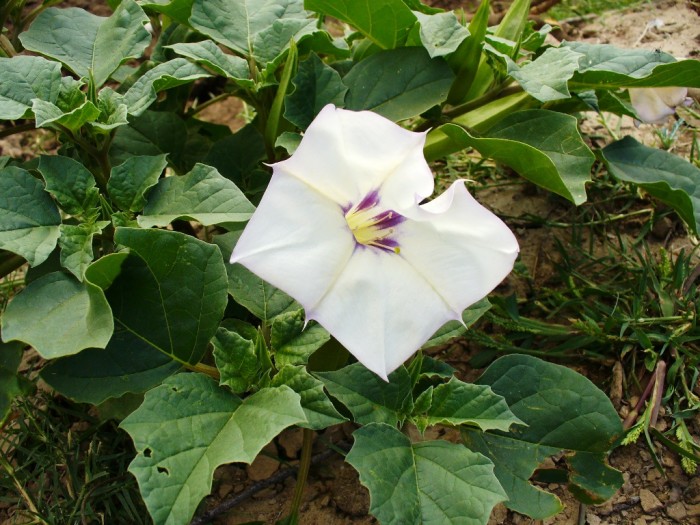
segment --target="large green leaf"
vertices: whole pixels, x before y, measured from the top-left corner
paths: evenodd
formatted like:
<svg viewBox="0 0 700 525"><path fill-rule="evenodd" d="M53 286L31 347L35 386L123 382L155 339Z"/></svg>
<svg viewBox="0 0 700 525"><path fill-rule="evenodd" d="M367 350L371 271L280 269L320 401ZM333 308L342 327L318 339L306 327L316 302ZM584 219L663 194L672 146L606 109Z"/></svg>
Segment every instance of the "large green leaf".
<svg viewBox="0 0 700 525"><path fill-rule="evenodd" d="M165 226L179 218L185 218L195 220L205 225L221 224L247 221L255 209L234 183L220 175L217 169L198 163L188 175L163 178L149 194L143 213L138 219L139 225L145 228L156 226Z"/></svg>
<svg viewBox="0 0 700 525"><path fill-rule="evenodd" d="M674 208L694 233L699 233L700 227L700 169L681 158L665 151L645 146L628 136L605 147L601 153L610 173L618 179L637 184L654 197Z"/></svg>
<svg viewBox="0 0 700 525"><path fill-rule="evenodd" d="M167 164L166 154L149 156L134 156L126 160L121 164L112 168L107 187L110 196L119 209L135 212L142 210L146 203L145 192L157 183L159 178Z"/></svg>
<svg viewBox="0 0 700 525"><path fill-rule="evenodd" d="M493 465L486 457L455 444L444 441L425 441L413 444L408 437L396 429L384 424L370 424L353 432L355 443L345 459L359 472L361 483L370 490L370 511L383 524L405 525L434 523L448 525L483 525L488 521L492 508L506 497L493 471Z"/></svg>
<svg viewBox="0 0 700 525"><path fill-rule="evenodd" d="M33 266L40 264L46 260L55 247L59 236L60 214L56 205L44 188L42 182L27 171L16 167L7 167L0 170L0 248L17 254L23 257Z"/></svg>
<svg viewBox="0 0 700 525"><path fill-rule="evenodd" d="M127 393L139 393L144 392L157 385L180 369L181 365L136 335L117 324L114 333L105 349L88 348L77 354L54 360L41 370L41 376L43 380L60 393L78 402L98 404L110 398L117 398Z"/></svg>
<svg viewBox="0 0 700 525"><path fill-rule="evenodd" d="M39 162L38 170L46 181L46 190L54 196L60 205L68 214L78 216L88 213L97 205L99 198L99 191L96 186L92 173L81 163L68 157L57 155L41 155Z"/></svg>
<svg viewBox="0 0 700 525"><path fill-rule="evenodd" d="M440 129L461 148L472 147L476 149L483 155L508 165L525 178L542 187L566 198L576 204L586 201L585 185L590 179L590 171L595 157L583 140L578 130L576 117L546 110L527 110L512 113L488 130L483 137L474 136L464 129L453 124L444 125Z"/></svg>
<svg viewBox="0 0 700 525"><path fill-rule="evenodd" d="M130 249L130 255L123 265L120 274L108 290L107 296L114 312L115 320L134 335L178 362L193 364L199 362L217 329L227 303L226 273L219 249L215 246L177 232L156 229L118 228L115 234L115 242Z"/></svg>
<svg viewBox="0 0 700 525"><path fill-rule="evenodd" d="M178 54L192 60L198 64L211 69L218 74L231 79L237 80L239 84L247 85L252 87L253 81L249 79L250 73L248 63L240 57L224 53L222 49L210 40L205 40L201 42L185 43L178 43L167 46Z"/></svg>
<svg viewBox="0 0 700 525"><path fill-rule="evenodd" d="M307 324L303 310L283 313L274 318L270 333L270 343L275 356L275 362L278 368L288 365L305 365L311 355L330 339L330 334L320 325L312 321Z"/></svg>
<svg viewBox="0 0 700 525"><path fill-rule="evenodd" d="M396 121L417 116L445 100L455 76L446 62L441 58L432 58L423 47L409 47L375 53L353 67L343 80L348 88L345 103L347 109L356 110L371 110L392 120Z"/></svg>
<svg viewBox="0 0 700 525"><path fill-rule="evenodd" d="M671 55L657 50L635 49L623 49L607 44L592 44L580 42L564 42L563 46L583 55L579 69L570 82L570 88L590 88L645 87L676 86L700 87L700 62L696 60L686 60L678 61Z"/></svg>
<svg viewBox="0 0 700 525"><path fill-rule="evenodd" d="M60 65L55 62L51 62L41 57L27 56L16 56L12 58L0 58L0 100L0 119L9 120L24 118L31 115L32 102L36 99L52 103L57 100L61 86L61 76Z"/></svg>
<svg viewBox="0 0 700 525"><path fill-rule="evenodd" d="M385 423L395 426L406 418L411 412L413 407L412 392L412 381L405 367L401 366L389 376L389 382L385 381L359 363L355 363L339 370L331 372L316 372L315 375L321 379L329 393L347 407L356 423L365 424L374 422Z"/></svg>
<svg viewBox="0 0 700 525"><path fill-rule="evenodd" d="M261 169L261 162L267 159L264 140L262 134L253 124L246 126L234 134L226 137L214 143L203 162L214 167L225 177L231 180L248 194L256 187L256 174L261 174L269 180L269 174ZM264 191L266 183L260 188Z"/></svg>
<svg viewBox="0 0 700 525"><path fill-rule="evenodd" d="M183 524L189 522L202 498L211 492L213 471L220 465L233 462L251 463L264 446L285 428L305 421L298 395L287 387L266 388L243 400L218 385L212 380L200 374L178 374L159 387L147 393L143 404L122 422L121 426L131 435L138 453L129 468L138 481L142 496L155 524Z"/></svg>
<svg viewBox="0 0 700 525"><path fill-rule="evenodd" d="M285 118L300 129L306 129L311 122L326 104L334 104L342 107L347 89L338 72L323 62L314 52L307 59L299 63L298 70L292 81L295 87L294 91L285 97Z"/></svg>
<svg viewBox="0 0 700 525"><path fill-rule="evenodd" d="M308 18L303 8L303 0L195 0L190 20L190 24L201 33L210 37L217 42L263 65L270 63L288 48L290 40L298 40L301 36L309 34L316 30L314 21Z"/></svg>
<svg viewBox="0 0 700 525"><path fill-rule="evenodd" d="M413 12L420 24L419 36L422 44L426 49L431 57L444 56L456 51L464 40L470 35L469 30L460 23L454 12L450 11L430 15L417 12Z"/></svg>
<svg viewBox="0 0 700 525"><path fill-rule="evenodd" d="M489 430L494 429L506 431L514 424L522 423L511 411L503 397L495 393L486 385L469 384L453 378L447 383L434 387L430 396L431 402L423 416L423 423L429 425L447 424L455 426L464 425L476 426L482 430Z"/></svg>
<svg viewBox="0 0 700 525"><path fill-rule="evenodd" d="M541 102L548 102L554 100L565 99L571 96L568 89L568 81L579 68L579 62L583 55L575 52L565 46L560 48L549 48L535 60L521 67L508 58L506 60L508 68L508 74L520 84L526 92Z"/></svg>
<svg viewBox="0 0 700 525"><path fill-rule="evenodd" d="M149 20L141 8L132 0L122 0L113 14L108 18L96 16L81 8L49 8L42 12L19 38L26 49L56 59L81 78L92 78L97 88L108 80L111 74L127 59L139 57L150 43L152 35L143 27Z"/></svg>
<svg viewBox="0 0 700 525"><path fill-rule="evenodd" d="M332 16L352 26L383 49L391 49L401 46L406 40L410 30L416 23L416 16L402 0L305 0L304 5L307 9Z"/></svg>
<svg viewBox="0 0 700 525"><path fill-rule="evenodd" d="M112 313L102 290L98 287L88 282L81 283L63 272L52 272L33 281L10 302L2 318L2 336L5 341L18 340L32 345L43 358L50 359L74 354L86 348L105 348L112 334L114 327Z"/></svg>
<svg viewBox="0 0 700 525"><path fill-rule="evenodd" d="M323 383L308 373L304 367L290 366L284 366L272 379L271 386L279 386L286 385L300 395L302 408L307 419L307 423L300 423L300 426L317 430L321 430L347 420L337 411L325 392L323 387Z"/></svg>
<svg viewBox="0 0 700 525"><path fill-rule="evenodd" d="M193 82L198 79L212 76L208 71L184 58L175 58L175 59L159 64L148 71L135 82L124 95L124 101L128 108L128 114L139 116L157 99L158 92Z"/></svg>
<svg viewBox="0 0 700 525"><path fill-rule="evenodd" d="M507 507L537 519L542 519L559 511L562 506L555 496L531 485L528 479L546 457L563 450L569 451L568 461L572 461L571 457L583 453L585 458L597 467L587 471L604 479L590 479L579 469L578 478L571 478L570 483L586 492L588 501L603 502L622 482L621 474L604 464L604 456L622 432L620 420L608 397L587 379L572 370L525 355L509 355L501 358L492 364L479 380L477 384L490 385L494 392L503 396L512 412L529 426L519 426L508 433L498 431L480 432L465 430L463 436L467 445L491 458L496 466L495 473L508 494Z"/></svg>

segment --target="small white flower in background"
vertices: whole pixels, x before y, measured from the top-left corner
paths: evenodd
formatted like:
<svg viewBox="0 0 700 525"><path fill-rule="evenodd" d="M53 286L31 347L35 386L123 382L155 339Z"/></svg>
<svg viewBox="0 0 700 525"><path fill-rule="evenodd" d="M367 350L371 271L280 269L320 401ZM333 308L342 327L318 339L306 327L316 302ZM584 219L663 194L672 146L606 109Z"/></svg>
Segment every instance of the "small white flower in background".
<svg viewBox="0 0 700 525"><path fill-rule="evenodd" d="M267 191L233 251L231 263L240 263L297 300L305 309L307 320L317 320L367 368L385 379L427 341L446 321L461 320L463 309L483 298L510 273L519 248L513 234L500 219L476 202L460 180L431 202L418 204L433 193L434 179L422 153L426 134L409 131L370 111L354 112L327 105L310 125L293 156L273 165L273 175Z"/></svg>
<svg viewBox="0 0 700 525"><path fill-rule="evenodd" d="M642 122L651 123L658 123L663 121L675 113L676 107L679 105L688 103L687 94L687 88L677 87L659 87L657 88L629 88L630 100L635 111Z"/></svg>

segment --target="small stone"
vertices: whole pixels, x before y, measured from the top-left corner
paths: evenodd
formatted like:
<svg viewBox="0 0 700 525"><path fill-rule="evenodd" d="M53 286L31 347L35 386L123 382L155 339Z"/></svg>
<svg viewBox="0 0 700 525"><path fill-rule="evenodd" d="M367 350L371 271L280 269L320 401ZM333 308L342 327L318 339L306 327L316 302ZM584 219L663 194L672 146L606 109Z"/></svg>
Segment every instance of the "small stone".
<svg viewBox="0 0 700 525"><path fill-rule="evenodd" d="M661 478L661 474L657 469L653 468L647 472L646 476L646 480L649 481L654 481Z"/></svg>
<svg viewBox="0 0 700 525"><path fill-rule="evenodd" d="M652 513L657 511L663 508L663 504L650 490L646 489L642 489L639 491L640 503L644 511L648 513Z"/></svg>
<svg viewBox="0 0 700 525"><path fill-rule="evenodd" d="M680 502L677 502L667 507L665 511L667 515L674 520L678 522L682 522L687 516L687 511L684 504Z"/></svg>
<svg viewBox="0 0 700 525"><path fill-rule="evenodd" d="M641 517L640 517L634 520L633 525L647 525L645 518Z"/></svg>
<svg viewBox="0 0 700 525"><path fill-rule="evenodd" d="M279 437L278 441L284 452L287 458L293 459L298 457L298 454L302 447L303 437L303 428L293 428L285 430Z"/></svg>
<svg viewBox="0 0 700 525"><path fill-rule="evenodd" d="M700 516L700 504L695 504L697 505L688 505L686 508L688 517L696 517Z"/></svg>
<svg viewBox="0 0 700 525"><path fill-rule="evenodd" d="M232 484L228 483L224 483L220 484L217 491L218 497L222 499L224 498L233 491L234 487Z"/></svg>
<svg viewBox="0 0 700 525"><path fill-rule="evenodd" d="M498 504L493 508L492 513L489 520L488 525L497 525L502 524L506 522L508 516L508 512L506 507L502 504Z"/></svg>
<svg viewBox="0 0 700 525"><path fill-rule="evenodd" d="M700 477L695 477L691 478L687 488L685 490L684 495L688 503L695 504L700 503Z"/></svg>
<svg viewBox="0 0 700 525"><path fill-rule="evenodd" d="M589 525L601 525L602 523L602 519L596 515L590 512L586 512L586 523Z"/></svg>

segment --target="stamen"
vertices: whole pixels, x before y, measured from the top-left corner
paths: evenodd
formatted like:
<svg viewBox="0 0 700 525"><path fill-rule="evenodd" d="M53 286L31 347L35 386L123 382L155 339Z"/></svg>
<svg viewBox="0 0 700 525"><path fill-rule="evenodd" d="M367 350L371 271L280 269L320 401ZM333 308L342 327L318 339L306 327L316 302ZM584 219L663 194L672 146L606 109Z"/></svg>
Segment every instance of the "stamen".
<svg viewBox="0 0 700 525"><path fill-rule="evenodd" d="M379 210L380 199L377 191L371 191L358 204L344 208L346 221L358 244L375 247L390 252L399 253L400 249L398 242L393 237L396 226L405 220L403 216L393 210Z"/></svg>

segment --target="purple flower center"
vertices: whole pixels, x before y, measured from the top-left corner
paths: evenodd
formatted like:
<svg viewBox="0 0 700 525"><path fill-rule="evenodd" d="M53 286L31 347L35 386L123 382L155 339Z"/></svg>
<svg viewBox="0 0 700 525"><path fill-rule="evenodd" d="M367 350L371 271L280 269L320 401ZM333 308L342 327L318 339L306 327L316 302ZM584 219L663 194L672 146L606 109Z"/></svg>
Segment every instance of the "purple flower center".
<svg viewBox="0 0 700 525"><path fill-rule="evenodd" d="M358 244L365 246L371 246L398 254L400 249L395 236L396 226L406 219L394 210L381 209L378 191L369 192L357 205L349 205L344 208L346 221Z"/></svg>

